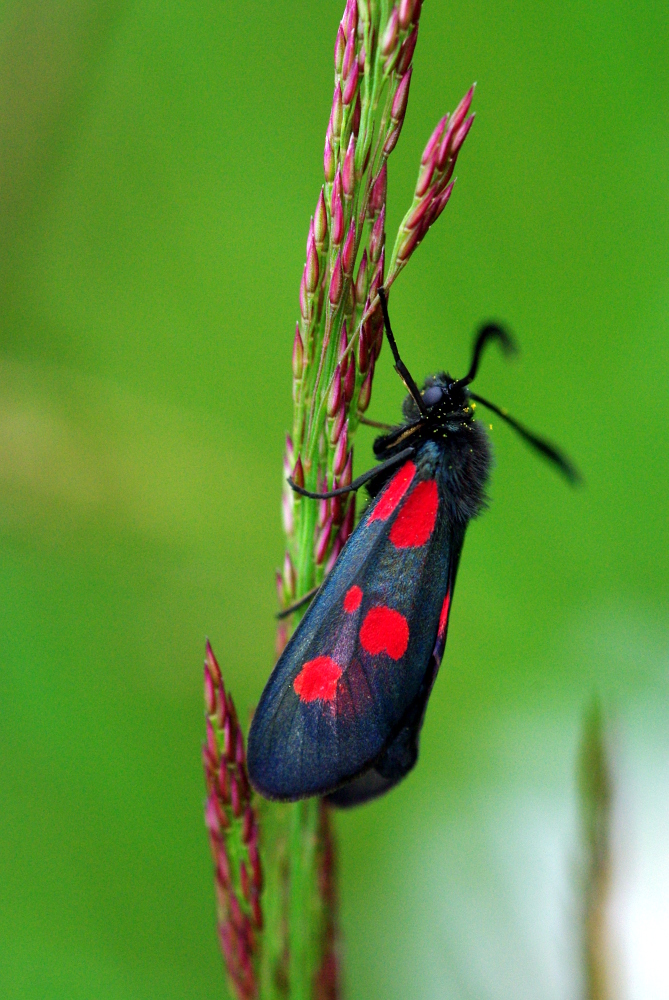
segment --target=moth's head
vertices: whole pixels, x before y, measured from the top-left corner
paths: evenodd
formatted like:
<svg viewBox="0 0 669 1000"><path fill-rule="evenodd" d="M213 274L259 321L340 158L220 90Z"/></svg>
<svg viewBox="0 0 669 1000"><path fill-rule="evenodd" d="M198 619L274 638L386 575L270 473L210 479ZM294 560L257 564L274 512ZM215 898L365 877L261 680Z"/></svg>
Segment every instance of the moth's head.
<svg viewBox="0 0 669 1000"><path fill-rule="evenodd" d="M470 407L468 389L444 371L428 377L425 381L421 394L422 399L428 411L428 419L440 419L452 414L463 414ZM411 395L407 395L403 405L403 412L405 419L412 421L417 419L420 415L417 404Z"/></svg>

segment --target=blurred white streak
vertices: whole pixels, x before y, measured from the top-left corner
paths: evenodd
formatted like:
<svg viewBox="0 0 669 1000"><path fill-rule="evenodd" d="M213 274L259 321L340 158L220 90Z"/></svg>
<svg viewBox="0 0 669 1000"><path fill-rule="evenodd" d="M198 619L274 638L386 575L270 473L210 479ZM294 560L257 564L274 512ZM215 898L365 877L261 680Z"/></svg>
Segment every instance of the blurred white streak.
<svg viewBox="0 0 669 1000"><path fill-rule="evenodd" d="M582 996L581 917L578 876L579 840L575 766L580 718L571 722L543 718L506 720L498 745L513 752L513 759L499 762L512 780L484 797L466 815L432 816L416 858L423 877L416 881L414 868L406 886L408 908L420 925L414 928L414 954L407 957L423 998L452 998L456 1000L572 1000ZM615 792L613 811L613 881L609 909L615 1000L667 1000L669 993L669 739L665 701L638 700L618 722L614 756Z"/></svg>
<svg viewBox="0 0 669 1000"><path fill-rule="evenodd" d="M666 795L669 784L669 736L666 713L659 719L654 709L643 712L637 709L627 726L623 745L623 772L619 777L620 797L615 806L615 828L617 834L615 846L616 874L612 899L612 923L621 951L621 964L624 975L623 1000L666 1000L669 996L669 800Z"/></svg>

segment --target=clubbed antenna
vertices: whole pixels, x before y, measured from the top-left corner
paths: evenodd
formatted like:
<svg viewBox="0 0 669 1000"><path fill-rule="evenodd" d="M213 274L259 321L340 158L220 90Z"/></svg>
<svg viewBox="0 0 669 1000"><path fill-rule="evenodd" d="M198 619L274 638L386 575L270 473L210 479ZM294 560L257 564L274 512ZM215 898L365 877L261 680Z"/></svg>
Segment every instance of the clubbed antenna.
<svg viewBox="0 0 669 1000"><path fill-rule="evenodd" d="M496 414L510 426L527 444L553 464L567 480L571 485L576 486L582 483L582 475L570 458L555 445L531 431L510 415L505 409L498 406L475 393L470 392L471 399L479 403Z"/></svg>

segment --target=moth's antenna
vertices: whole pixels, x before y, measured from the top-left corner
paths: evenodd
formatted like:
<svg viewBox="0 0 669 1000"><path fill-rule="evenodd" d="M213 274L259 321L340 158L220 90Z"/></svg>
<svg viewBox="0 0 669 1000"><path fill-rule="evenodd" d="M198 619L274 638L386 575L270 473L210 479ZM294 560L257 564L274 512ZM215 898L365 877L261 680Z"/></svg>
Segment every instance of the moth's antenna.
<svg viewBox="0 0 669 1000"><path fill-rule="evenodd" d="M457 381L457 386L468 386L474 379L478 369L483 350L487 343L492 340L499 340L503 351L505 355L511 355L517 353L517 346L508 332L498 324L488 323L481 328L475 341L470 369L465 377Z"/></svg>
<svg viewBox="0 0 669 1000"><path fill-rule="evenodd" d="M414 380L400 357L393 333L391 328L387 305L387 299L384 287L379 287L378 292L382 310L386 335L395 361L395 369L404 383L409 392L418 406L420 412L424 417L428 417L428 410L423 400L420 392Z"/></svg>
<svg viewBox="0 0 669 1000"><path fill-rule="evenodd" d="M553 463L572 485L577 485L583 482L581 473L566 455L558 448L549 442L530 431L509 415L506 411L474 393L470 393L471 398L492 411L507 423L532 447Z"/></svg>

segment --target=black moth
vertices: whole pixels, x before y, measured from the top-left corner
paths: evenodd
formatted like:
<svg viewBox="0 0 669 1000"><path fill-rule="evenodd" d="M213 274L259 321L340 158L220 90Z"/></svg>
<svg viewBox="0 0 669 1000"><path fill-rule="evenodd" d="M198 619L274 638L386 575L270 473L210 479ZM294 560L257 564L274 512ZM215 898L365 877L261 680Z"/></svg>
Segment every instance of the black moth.
<svg viewBox="0 0 669 1000"><path fill-rule="evenodd" d="M379 290L386 331L397 371L410 392L403 405L404 422L375 440L374 451L380 464L344 488L317 495L290 484L300 494L320 500L367 485L372 500L277 663L266 686L253 719L248 740L248 769L253 786L268 799L290 800L321 794L336 806L358 805L391 789L414 767L418 756L419 735L432 688L444 653L451 600L467 524L483 508L491 458L487 433L474 418L474 401L494 411L574 482L579 474L561 452L470 390L485 343L496 338L507 352L514 347L507 333L497 325L487 325L477 334L469 373L459 381L442 372L427 379L421 392L400 358L390 326L384 289Z"/></svg>

